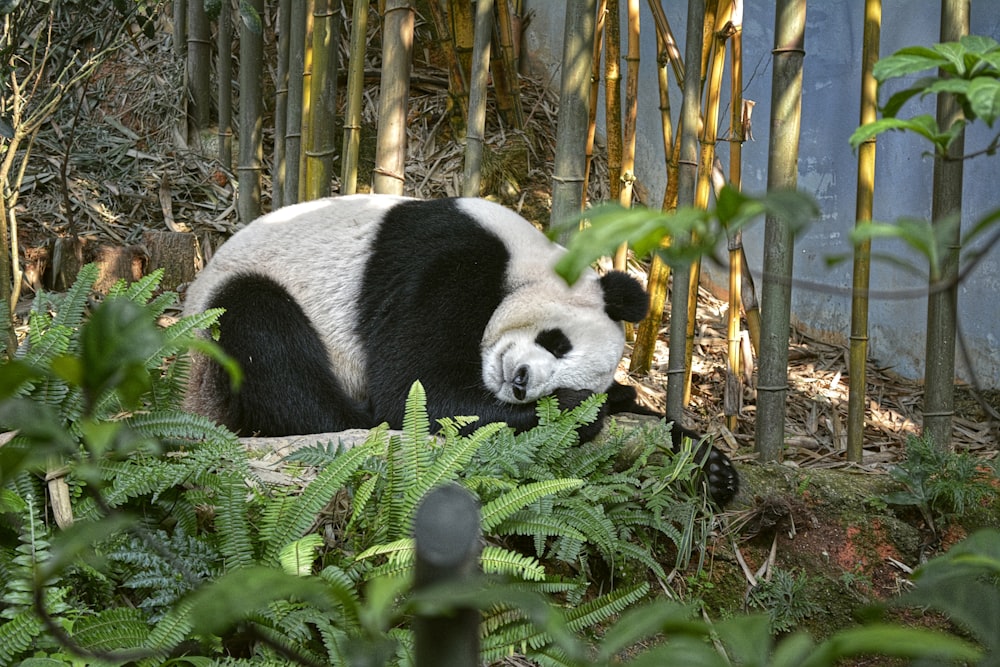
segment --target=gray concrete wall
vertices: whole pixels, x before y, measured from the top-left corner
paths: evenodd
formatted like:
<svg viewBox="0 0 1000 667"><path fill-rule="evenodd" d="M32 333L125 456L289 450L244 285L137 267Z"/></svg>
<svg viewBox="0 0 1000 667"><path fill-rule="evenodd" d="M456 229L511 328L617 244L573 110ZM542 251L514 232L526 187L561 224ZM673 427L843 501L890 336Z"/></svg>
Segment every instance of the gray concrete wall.
<svg viewBox="0 0 1000 667"><path fill-rule="evenodd" d="M858 124L862 41L863 0L822 0L808 5L798 187L817 199L823 215L797 242L793 268L798 282L793 294L793 316L799 324L846 342L850 326L851 261L829 268L825 258L851 252L846 238L854 224L857 162L847 140ZM743 145L743 187L746 192L763 192L766 188L774 3L763 0L746 0L744 23L744 96L757 102L753 117L754 141ZM925 154L928 146L898 132L878 139L874 218L888 222L904 216L930 218L932 162ZM1000 250L994 247L959 289L960 325L973 358L973 369L987 386L1000 387ZM870 317L871 355L907 377L922 378L927 297L873 299ZM642 45L640 70L637 175L651 193L651 206L660 203L666 180L659 118L654 25L645 0L642 6ZM936 44L939 34L940 0L883 0L882 56L906 46ZM549 0L529 0L530 22L524 50L535 58L535 74L558 86L565 4ZM989 211L1000 208L1000 155L978 157L966 162L963 195L963 225L967 228ZM872 265L872 290L901 291L927 286L925 281L881 261ZM972 1L972 32L1000 39L1000 0ZM762 221L748 230L743 238L752 267L759 275L764 227ZM664 2L665 10L683 54L686 2ZM981 124L966 133L967 151L984 147L1000 126L990 129ZM878 243L874 251L895 253L922 267L926 262L899 244ZM933 99L927 99L907 112L934 114ZM725 276L706 265L708 279L725 286ZM672 80L672 100L675 113L680 109L680 92ZM728 126L728 109L721 110L720 137ZM959 355L958 376L968 381L969 373ZM719 153L724 164L728 161L728 149L720 142Z"/></svg>

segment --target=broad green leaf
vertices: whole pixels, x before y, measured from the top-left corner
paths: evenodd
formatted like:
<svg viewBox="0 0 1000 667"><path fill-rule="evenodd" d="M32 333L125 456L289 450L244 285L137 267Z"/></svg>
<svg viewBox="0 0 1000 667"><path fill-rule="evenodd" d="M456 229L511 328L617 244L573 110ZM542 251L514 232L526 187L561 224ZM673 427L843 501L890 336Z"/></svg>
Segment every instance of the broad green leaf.
<svg viewBox="0 0 1000 667"><path fill-rule="evenodd" d="M991 127L1000 114L1000 79L993 77L975 77L969 84L967 94L970 108L975 117L984 121Z"/></svg>
<svg viewBox="0 0 1000 667"><path fill-rule="evenodd" d="M873 77L880 82L889 79L907 75L933 68L937 68L945 64L946 60L943 55L931 48L919 46L905 48L888 57L878 60L873 67Z"/></svg>
<svg viewBox="0 0 1000 667"><path fill-rule="evenodd" d="M805 667L818 667L834 664L842 658L865 655L877 655L911 659L932 658L943 661L959 661L976 662L982 653L972 644L956 637L924 628L915 628L876 624L841 631L819 645L801 665Z"/></svg>

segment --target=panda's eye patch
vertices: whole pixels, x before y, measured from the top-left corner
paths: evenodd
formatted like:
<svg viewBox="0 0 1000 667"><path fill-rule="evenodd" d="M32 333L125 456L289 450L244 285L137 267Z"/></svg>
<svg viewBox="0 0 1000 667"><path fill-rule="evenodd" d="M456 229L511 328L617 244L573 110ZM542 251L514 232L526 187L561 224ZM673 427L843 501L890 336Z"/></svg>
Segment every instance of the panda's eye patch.
<svg viewBox="0 0 1000 667"><path fill-rule="evenodd" d="M545 329L536 336L535 343L545 349L557 358L561 358L570 352L573 348L572 344L566 335L559 329Z"/></svg>

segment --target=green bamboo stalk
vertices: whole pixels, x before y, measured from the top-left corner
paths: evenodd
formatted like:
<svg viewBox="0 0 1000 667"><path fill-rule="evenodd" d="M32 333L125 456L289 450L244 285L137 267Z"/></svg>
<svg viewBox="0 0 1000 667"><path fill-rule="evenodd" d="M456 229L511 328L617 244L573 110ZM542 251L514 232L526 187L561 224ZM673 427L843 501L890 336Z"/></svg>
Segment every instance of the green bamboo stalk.
<svg viewBox="0 0 1000 667"><path fill-rule="evenodd" d="M383 59L375 166L373 170L372 188L375 193L402 194L405 180L404 172L407 140L407 114L415 11L409 0L386 0L383 18Z"/></svg>
<svg viewBox="0 0 1000 667"><path fill-rule="evenodd" d="M944 242L940 275L932 276L929 286L924 388L923 434L943 450L952 448L952 422L954 414L954 391L959 255L961 240L960 225L955 225ZM952 217L961 215L962 201L964 134L963 129L948 148L946 156L935 155L933 176L932 223L937 225ZM970 0L942 0L940 42L954 42L969 33ZM937 123L939 128L949 128L962 117L962 109L953 96L941 92L937 99Z"/></svg>
<svg viewBox="0 0 1000 667"><path fill-rule="evenodd" d="M681 137L678 159L678 208L694 206L698 163L698 128L700 116L700 100L701 84L697 68L691 64L700 62L703 43L702 25L705 18L705 0L688 0L687 24L684 62L688 64L684 81L680 128ZM666 419L683 425L685 365L685 339L687 327L687 311L688 291L686 287L690 281L690 263L678 262L672 266L674 288L671 292L671 308L666 407ZM677 242L686 243L688 238L678 238Z"/></svg>
<svg viewBox="0 0 1000 667"><path fill-rule="evenodd" d="M787 373L793 254L793 239L791 222L768 215L765 221L762 292L761 296L762 324L757 406L756 445L762 461L779 460L783 447L787 392ZM802 74L806 9L806 0L778 0L776 8L769 150L768 191L796 188L799 133L801 117Z"/></svg>
<svg viewBox="0 0 1000 667"><path fill-rule="evenodd" d="M364 78L364 68L368 11L368 3L355 1L352 16L346 110L344 124L344 130L341 184L341 194L354 194L357 190L358 162L360 143Z"/></svg>
<svg viewBox="0 0 1000 667"><path fill-rule="evenodd" d="M218 128L218 159L225 169L231 169L232 165L232 63L232 12L230 4L226 1L220 9L217 26L217 84Z"/></svg>
<svg viewBox="0 0 1000 667"><path fill-rule="evenodd" d="M486 104L493 22L493 0L477 0L476 6L475 27L469 99L469 120L467 126L463 194L468 197L480 197L481 179L481 167L484 150Z"/></svg>
<svg viewBox="0 0 1000 667"><path fill-rule="evenodd" d="M868 329L871 240L866 238L855 250L853 264L850 347L849 352L849 387L846 454L849 461L862 463L866 399L866 364L868 353ZM873 67L879 55L881 16L881 0L866 0L863 33L861 97L859 123L863 125L876 120L877 102L877 83L872 75ZM873 212L876 147L875 138L873 137L858 147L857 165L856 226L870 224Z"/></svg>
<svg viewBox="0 0 1000 667"><path fill-rule="evenodd" d="M580 213L584 201L583 185L586 165L585 149L588 117L590 60L594 46L596 0L567 0L564 30L563 62L560 90L560 107L558 113L553 177L551 221L563 221Z"/></svg>
<svg viewBox="0 0 1000 667"><path fill-rule="evenodd" d="M285 141L285 178L283 188L283 206L299 202L299 191L302 143L303 95L307 22L307 4L305 0L292 0L289 36L288 87L286 124L284 129Z"/></svg>
<svg viewBox="0 0 1000 667"><path fill-rule="evenodd" d="M335 124L337 93L338 48L340 25L339 1L335 0L315 0L313 12L313 62L311 82L310 144L306 153L307 166L305 199L309 200L329 196L333 171L333 161L335 150Z"/></svg>
<svg viewBox="0 0 1000 667"><path fill-rule="evenodd" d="M298 201L304 201L309 199L307 194L310 177L309 171L311 164L307 157L314 140L313 135L316 128L312 122L313 108L313 87L312 82L314 49L313 48L313 21L314 17L313 8L318 0L301 0L305 5L305 25L302 80L301 140L299 154L299 168Z"/></svg>
<svg viewBox="0 0 1000 667"><path fill-rule="evenodd" d="M197 133L209 126L211 109L210 94L211 44L210 27L203 2L192 0L187 4L187 57L188 117L191 128ZM200 136L196 136L196 142L200 147Z"/></svg>
<svg viewBox="0 0 1000 667"><path fill-rule="evenodd" d="M291 20L291 8L293 0L282 0L278 5L277 21L278 25L277 66L275 86L274 139L272 173L271 177L272 191L272 210L284 206L284 188L286 169L285 131L288 111L289 59L289 36Z"/></svg>
<svg viewBox="0 0 1000 667"><path fill-rule="evenodd" d="M261 215L261 180L263 167L262 104L263 39L262 20L265 0L248 0L243 11L256 13L256 19L251 26L248 20L241 21L240 40L240 94L239 103L240 151L238 172L239 192L237 207L240 221L245 225Z"/></svg>

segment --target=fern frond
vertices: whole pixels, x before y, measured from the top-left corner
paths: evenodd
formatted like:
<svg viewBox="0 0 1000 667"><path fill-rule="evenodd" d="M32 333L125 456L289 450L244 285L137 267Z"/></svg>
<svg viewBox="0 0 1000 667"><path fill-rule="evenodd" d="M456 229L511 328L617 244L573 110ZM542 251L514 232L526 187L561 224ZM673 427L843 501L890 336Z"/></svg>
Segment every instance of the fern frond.
<svg viewBox="0 0 1000 667"><path fill-rule="evenodd" d="M388 543L372 546L356 556L355 560L359 561L378 556L397 556L402 553L415 553L415 542L413 538L403 538Z"/></svg>
<svg viewBox="0 0 1000 667"><path fill-rule="evenodd" d="M231 431L219 425L213 420L198 414L179 410L159 410L151 412L137 413L123 421L139 435L174 444L184 444L201 443L208 441L237 443L237 438Z"/></svg>
<svg viewBox="0 0 1000 667"><path fill-rule="evenodd" d="M184 598L174 604L151 630L148 635L143 647L149 649L159 654L169 652L187 638L193 627L190 616L195 601L190 598ZM153 667L162 663L162 657L155 657L141 662L139 667Z"/></svg>
<svg viewBox="0 0 1000 667"><path fill-rule="evenodd" d="M128 607L111 607L91 616L80 616L73 625L73 639L82 646L93 651L111 651L143 647L148 637L150 629L147 620L140 610Z"/></svg>
<svg viewBox="0 0 1000 667"><path fill-rule="evenodd" d="M443 483L456 480L485 441L507 425L501 423L492 423L478 429L469 437L455 437L435 449L437 456L426 470L417 475L414 486L406 491L407 513L414 512L425 494L435 487Z"/></svg>
<svg viewBox="0 0 1000 667"><path fill-rule="evenodd" d="M15 659L31 647L34 641L42 632L42 624L33 610L27 609L17 613L0 624L0 664L9 665L15 664Z"/></svg>
<svg viewBox="0 0 1000 667"><path fill-rule="evenodd" d="M130 283L122 279L117 280L108 291L107 298L126 298L144 306L152 297L164 276L164 270L160 268L142 277L138 280Z"/></svg>
<svg viewBox="0 0 1000 667"><path fill-rule="evenodd" d="M517 577L521 579L532 581L541 581L545 579L545 568L537 559L514 552L496 546L488 545L482 550L481 561L483 571L488 574L500 574Z"/></svg>
<svg viewBox="0 0 1000 667"><path fill-rule="evenodd" d="M94 284L99 276L99 268L97 264L91 263L81 268L72 286L67 290L52 322L52 327L64 327L75 330L83 323L84 318Z"/></svg>
<svg viewBox="0 0 1000 667"><path fill-rule="evenodd" d="M613 591L568 611L566 615L568 628L574 632L579 632L586 628L592 627L622 613L629 607L644 598L649 592L649 584L644 582L632 587L624 588Z"/></svg>
<svg viewBox="0 0 1000 667"><path fill-rule="evenodd" d="M238 474L229 473L219 477L217 484L217 499L215 506L217 532L220 538L219 547L224 559L227 570L244 567L249 567L256 564L253 544L251 540L252 531L247 512L247 498L248 490L244 478Z"/></svg>
<svg viewBox="0 0 1000 667"><path fill-rule="evenodd" d="M584 542L587 538L583 533L546 513L534 512L529 509L519 511L500 522L492 533L496 535L518 535L531 536L540 535L548 537L560 536Z"/></svg>
<svg viewBox="0 0 1000 667"><path fill-rule="evenodd" d="M353 527L366 510L369 502L373 495L379 483L383 481L381 476L377 474L373 474L358 486L354 493L352 500L352 514L345 528L345 533L349 534L353 532Z"/></svg>
<svg viewBox="0 0 1000 667"><path fill-rule="evenodd" d="M490 502L483 507L481 513L482 530L489 534L502 521L529 504L543 497L556 494L565 491L580 488L584 482L579 479L557 479L530 483L519 486Z"/></svg>
<svg viewBox="0 0 1000 667"><path fill-rule="evenodd" d="M277 557L284 545L302 536L315 520L318 514L347 482L369 454L367 447L361 446L347 451L322 470L316 478L304 490L301 495L289 501L282 500L282 515L264 523L261 528L261 538L265 545L264 563L277 563Z"/></svg>

